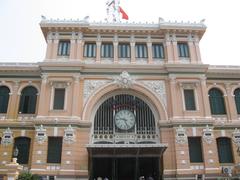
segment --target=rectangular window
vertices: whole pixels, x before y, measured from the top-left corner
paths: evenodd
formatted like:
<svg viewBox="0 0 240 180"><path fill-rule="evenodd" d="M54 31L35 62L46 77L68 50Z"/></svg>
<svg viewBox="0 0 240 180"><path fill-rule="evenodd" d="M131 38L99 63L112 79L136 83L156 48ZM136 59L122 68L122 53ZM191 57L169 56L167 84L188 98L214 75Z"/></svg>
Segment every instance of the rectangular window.
<svg viewBox="0 0 240 180"><path fill-rule="evenodd" d="M85 43L84 48L84 57L96 57L96 44L94 43Z"/></svg>
<svg viewBox="0 0 240 180"><path fill-rule="evenodd" d="M152 46L152 50L153 58L164 59L164 49L163 44L153 44Z"/></svg>
<svg viewBox="0 0 240 180"><path fill-rule="evenodd" d="M194 90L192 89L184 89L184 93L185 109L188 110L196 110L195 98L194 94Z"/></svg>
<svg viewBox="0 0 240 180"><path fill-rule="evenodd" d="M56 110L62 110L64 109L65 93L65 88L55 88L54 101L53 109Z"/></svg>
<svg viewBox="0 0 240 180"><path fill-rule="evenodd" d="M202 146L201 137L188 137L189 154L190 158L190 162L193 163L199 163L203 162L202 151Z"/></svg>
<svg viewBox="0 0 240 180"><path fill-rule="evenodd" d="M147 45L145 44L136 44L135 51L136 51L135 54L136 58L147 58L148 56L147 49Z"/></svg>
<svg viewBox="0 0 240 180"><path fill-rule="evenodd" d="M109 43L102 43L101 48L101 57L104 58L113 58L113 44Z"/></svg>
<svg viewBox="0 0 240 180"><path fill-rule="evenodd" d="M118 47L118 54L119 58L130 58L130 45L126 43L120 43Z"/></svg>
<svg viewBox="0 0 240 180"><path fill-rule="evenodd" d="M178 53L179 57L188 58L189 58L189 48L187 43L179 43L177 44L178 48Z"/></svg>
<svg viewBox="0 0 240 180"><path fill-rule="evenodd" d="M70 41L59 41L58 52L58 56L69 56L70 52Z"/></svg>
<svg viewBox="0 0 240 180"><path fill-rule="evenodd" d="M47 163L61 163L62 146L62 137L48 137L48 146L47 159Z"/></svg>

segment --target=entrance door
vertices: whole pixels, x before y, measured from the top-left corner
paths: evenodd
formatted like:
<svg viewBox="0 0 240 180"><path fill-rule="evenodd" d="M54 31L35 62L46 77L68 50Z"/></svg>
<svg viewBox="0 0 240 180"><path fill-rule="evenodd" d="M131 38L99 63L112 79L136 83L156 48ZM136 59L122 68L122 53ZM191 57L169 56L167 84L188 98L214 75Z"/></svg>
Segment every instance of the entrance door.
<svg viewBox="0 0 240 180"><path fill-rule="evenodd" d="M160 158L158 157L150 157L138 158L134 157L124 158L106 158L100 157L102 158L92 158L91 164L92 162L91 179L93 180L98 178L96 177L102 177L102 179L106 177L110 180L138 180L139 176L143 176L146 178L145 179L150 176L154 178L154 180L158 180L161 179L160 172L160 167L161 169L159 162Z"/></svg>

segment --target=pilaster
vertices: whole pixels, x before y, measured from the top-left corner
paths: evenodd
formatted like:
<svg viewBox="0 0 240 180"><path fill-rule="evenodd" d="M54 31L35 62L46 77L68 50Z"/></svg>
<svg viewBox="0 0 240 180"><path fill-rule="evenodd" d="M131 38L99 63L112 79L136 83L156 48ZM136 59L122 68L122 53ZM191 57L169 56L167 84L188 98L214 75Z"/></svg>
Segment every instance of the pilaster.
<svg viewBox="0 0 240 180"><path fill-rule="evenodd" d="M9 105L10 109L8 112L8 116L7 114L8 119L13 119L17 118L19 103L19 99L20 95L18 94L18 90L20 85L20 81L15 81L13 85L13 91L10 95L10 101Z"/></svg>
<svg viewBox="0 0 240 180"><path fill-rule="evenodd" d="M72 32L72 37L70 41L70 54L69 58L72 59L76 59L76 55L77 41L77 37L75 32Z"/></svg>
<svg viewBox="0 0 240 180"><path fill-rule="evenodd" d="M47 47L45 60L46 59L49 60L47 59L52 59L52 54L53 44L53 40L52 33L50 32L47 37Z"/></svg>
<svg viewBox="0 0 240 180"><path fill-rule="evenodd" d="M171 102L172 110L172 117L174 118L176 116L177 110L178 106L177 108L177 103L173 103L175 102L177 98L176 93L176 78L175 76L171 76L170 79L170 92L171 100L172 104Z"/></svg>
<svg viewBox="0 0 240 180"><path fill-rule="evenodd" d="M164 43L166 51L167 58L167 62L172 63L173 63L173 59L172 44L170 38L170 37L169 33L166 33L165 36L165 43Z"/></svg>
<svg viewBox="0 0 240 180"><path fill-rule="evenodd" d="M118 41L114 41L113 43L114 47L114 63L118 63Z"/></svg>
<svg viewBox="0 0 240 180"><path fill-rule="evenodd" d="M46 74L42 74L41 79L42 77L41 87L39 100L38 111L38 116L45 116L47 115L46 98L46 90L48 75Z"/></svg>
<svg viewBox="0 0 240 180"><path fill-rule="evenodd" d="M193 41L192 34L189 34L188 37L188 44L190 56L190 59L191 63L197 63L197 59L195 50Z"/></svg>
<svg viewBox="0 0 240 180"><path fill-rule="evenodd" d="M99 63L100 63L101 59L101 43L102 43L101 39L101 35L99 34L98 33L97 39L96 46L97 44L96 55L96 62Z"/></svg>
<svg viewBox="0 0 240 180"><path fill-rule="evenodd" d="M82 32L79 32L78 35L76 49L77 49L76 52L76 59L81 60L83 60L83 50L84 44Z"/></svg>
<svg viewBox="0 0 240 180"><path fill-rule="evenodd" d="M72 104L72 116L79 116L80 114L79 103L80 91L79 86L80 88L79 83L80 85L79 81L80 75L76 75L72 78L74 78L73 89Z"/></svg>
<svg viewBox="0 0 240 180"><path fill-rule="evenodd" d="M225 83L226 93L227 93L225 97L226 107L228 114L228 118L229 120L233 120L237 119L237 111L235 103L234 96L231 91L231 87L230 83Z"/></svg>
<svg viewBox="0 0 240 180"><path fill-rule="evenodd" d="M194 43L196 55L197 63L202 63L200 50L199 43L199 39L197 35L195 35L194 39Z"/></svg>
<svg viewBox="0 0 240 180"><path fill-rule="evenodd" d="M135 50L135 42L134 35L131 35L130 47L131 49L131 63L136 63Z"/></svg>
<svg viewBox="0 0 240 180"><path fill-rule="evenodd" d="M202 96L201 94L202 98L203 106L204 116L207 117L211 117L211 114L209 101L207 88L206 83L206 77L204 76L205 77L201 77L200 82L201 80L201 90Z"/></svg>
<svg viewBox="0 0 240 180"><path fill-rule="evenodd" d="M148 63L151 63L149 64L153 63L152 54L152 43L151 38L152 37L148 36L147 49L148 47Z"/></svg>
<svg viewBox="0 0 240 180"><path fill-rule="evenodd" d="M172 34L172 41L173 55L173 60L175 63L179 61L178 51L177 42L176 35L174 34Z"/></svg>

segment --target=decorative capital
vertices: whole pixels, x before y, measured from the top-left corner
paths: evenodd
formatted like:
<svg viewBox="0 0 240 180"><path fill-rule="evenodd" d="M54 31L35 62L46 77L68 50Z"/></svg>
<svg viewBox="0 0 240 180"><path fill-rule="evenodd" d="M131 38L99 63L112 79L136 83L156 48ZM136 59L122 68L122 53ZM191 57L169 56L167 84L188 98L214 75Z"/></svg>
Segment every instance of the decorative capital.
<svg viewBox="0 0 240 180"><path fill-rule="evenodd" d="M36 141L40 144L44 143L46 141L47 137L46 128L43 127L43 125L39 125L41 126L36 126L35 128L36 134L35 135Z"/></svg>
<svg viewBox="0 0 240 180"><path fill-rule="evenodd" d="M13 133L9 127L3 132L3 136L2 139L1 144L6 146L9 145L13 144Z"/></svg>
<svg viewBox="0 0 240 180"><path fill-rule="evenodd" d="M185 128L181 127L183 126L181 125L180 124L178 128L176 128L176 134L175 139L176 137L176 143L180 144L184 144L187 143L187 136Z"/></svg>
<svg viewBox="0 0 240 180"><path fill-rule="evenodd" d="M75 135L75 131L70 124L69 126L64 129L64 137L63 138L64 142L68 143L66 144L71 144L75 142L76 140Z"/></svg>
<svg viewBox="0 0 240 180"><path fill-rule="evenodd" d="M121 88L127 89L129 88L134 84L135 80L131 77L127 71L123 71L120 75L119 77L114 78L114 82Z"/></svg>
<svg viewBox="0 0 240 180"><path fill-rule="evenodd" d="M211 127L210 129L208 125L205 126L207 127L203 129L203 138L206 142L207 144L211 144L214 138L213 135L213 130Z"/></svg>

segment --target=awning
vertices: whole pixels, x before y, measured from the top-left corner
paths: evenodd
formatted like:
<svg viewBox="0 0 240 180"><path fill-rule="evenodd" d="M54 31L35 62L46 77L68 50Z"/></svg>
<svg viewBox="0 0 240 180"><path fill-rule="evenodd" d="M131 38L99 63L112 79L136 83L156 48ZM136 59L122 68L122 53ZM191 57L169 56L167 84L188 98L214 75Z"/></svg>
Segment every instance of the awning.
<svg viewBox="0 0 240 180"><path fill-rule="evenodd" d="M167 146L166 144L162 144L158 143L159 144L89 144L86 146L90 157L161 157L164 151L166 150Z"/></svg>

